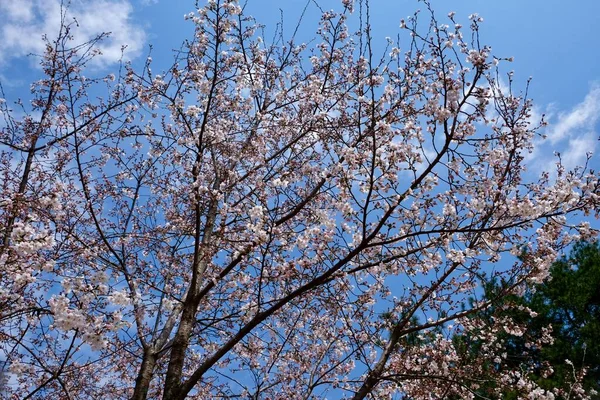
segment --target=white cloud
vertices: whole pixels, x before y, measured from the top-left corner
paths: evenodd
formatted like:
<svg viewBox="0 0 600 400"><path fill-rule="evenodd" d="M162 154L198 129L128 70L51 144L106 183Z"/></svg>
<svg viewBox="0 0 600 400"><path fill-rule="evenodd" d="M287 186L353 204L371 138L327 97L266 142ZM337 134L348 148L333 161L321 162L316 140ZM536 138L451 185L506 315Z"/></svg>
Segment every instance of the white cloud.
<svg viewBox="0 0 600 400"><path fill-rule="evenodd" d="M32 0L23 0L20 2L4 2L0 3L0 9L5 13L5 17L15 20L23 22L28 22L33 19L33 15Z"/></svg>
<svg viewBox="0 0 600 400"><path fill-rule="evenodd" d="M595 150L598 139L598 135L594 131L590 132L585 132L577 137L574 137L569 140L567 148L561 155L563 165L568 169L572 169L577 166L582 164L585 160L587 152L592 152Z"/></svg>
<svg viewBox="0 0 600 400"><path fill-rule="evenodd" d="M107 65L116 61L121 57L121 46L126 45L126 57L131 58L139 54L144 46L146 35L143 29L132 21L133 8L128 0L75 0L70 3L66 13L66 22L77 20L77 25L72 25L72 33L74 37L73 45L80 44L90 40L102 32L111 32L110 36L97 46L103 55L94 61L97 66ZM14 58L21 57L31 53L41 54L45 48L41 37L46 34L51 41L58 34L61 20L61 0L21 0L19 1L0 1L0 29L3 39L0 43L0 66Z"/></svg>
<svg viewBox="0 0 600 400"><path fill-rule="evenodd" d="M585 163L588 152L595 153L598 143L598 125L600 121L600 85L594 84L582 102L567 111L552 110L550 114L546 113L546 119L549 123L543 132L548 136L546 140L537 141L533 153L525 157L531 171L537 174L543 171L555 172L557 159L554 154L560 153L563 166L568 170L572 169ZM539 115L539 109L534 112ZM535 125L535 118L532 117L533 122ZM547 108L553 109L554 105Z"/></svg>
<svg viewBox="0 0 600 400"><path fill-rule="evenodd" d="M553 144L557 143L567 138L570 138L584 131L594 130L600 117L600 86L596 84L592 86L590 91L582 102L575 106L571 111L564 113L559 113L557 117L558 121L551 126L548 130L548 137Z"/></svg>

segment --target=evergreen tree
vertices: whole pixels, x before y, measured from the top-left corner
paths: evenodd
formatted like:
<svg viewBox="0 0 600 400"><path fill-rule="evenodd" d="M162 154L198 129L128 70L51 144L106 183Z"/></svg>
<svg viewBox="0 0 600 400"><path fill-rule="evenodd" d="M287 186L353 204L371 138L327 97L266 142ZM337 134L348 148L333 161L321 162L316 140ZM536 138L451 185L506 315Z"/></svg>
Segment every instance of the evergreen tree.
<svg viewBox="0 0 600 400"><path fill-rule="evenodd" d="M569 256L556 261L551 268L551 278L542 284L530 287L524 296L499 296L506 282L490 281L485 290L485 298L498 300L480 316L486 318L510 317L518 324L528 328L522 336L500 331L499 343L503 343L506 356L502 363L490 363L488 370L490 379L477 390L477 396L488 397L500 389L505 399L517 398L519 392L491 379L500 369L520 369L543 389L552 390L560 398L580 398L581 393L574 397L574 390L580 386L593 399L599 399L600 383L600 244L583 242L576 245ZM482 341L470 335L456 335L453 339L458 350L473 360L481 355ZM544 343L544 334L553 336L553 343Z"/></svg>

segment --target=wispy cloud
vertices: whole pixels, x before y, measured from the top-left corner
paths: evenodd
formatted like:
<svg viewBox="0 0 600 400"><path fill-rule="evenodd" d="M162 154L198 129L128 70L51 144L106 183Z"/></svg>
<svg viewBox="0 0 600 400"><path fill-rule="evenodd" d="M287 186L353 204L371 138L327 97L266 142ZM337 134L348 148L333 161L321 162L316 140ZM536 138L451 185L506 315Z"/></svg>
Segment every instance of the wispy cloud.
<svg viewBox="0 0 600 400"><path fill-rule="evenodd" d="M594 152L598 140L598 136L596 132L583 132L583 133L577 137L570 138L569 140L567 149L561 155L563 165L568 169L572 169L577 166L583 164L584 161L588 152Z"/></svg>
<svg viewBox="0 0 600 400"><path fill-rule="evenodd" d="M581 165L586 161L587 153L594 153L598 146L598 140L599 136L598 127L600 120L600 84L593 84L584 99L569 110L560 111L554 110L545 117L549 123L544 132L548 139L537 141L534 152L526 158L532 172L538 173L542 171L553 171L558 160L553 154L560 153L563 166L569 170ZM553 109L554 105L548 108Z"/></svg>
<svg viewBox="0 0 600 400"><path fill-rule="evenodd" d="M582 102L578 104L570 111L557 114L558 121L548 128L548 137L552 144L568 139L572 138L584 132L594 131L600 118L600 85L595 84Z"/></svg>
<svg viewBox="0 0 600 400"><path fill-rule="evenodd" d="M126 45L126 56L132 58L140 53L146 40L146 34L142 28L133 22L132 17L134 10L129 0L78 0L70 3L62 2L69 5L66 13L67 21L77 20L77 26L73 27L74 44L84 43L102 32L110 32L110 36L100 44L99 49L104 54L95 61L97 65L108 65L120 59L122 46ZM45 47L41 37L45 34L51 39L56 36L59 31L61 20L61 0L21 0L19 1L0 1L0 29L3 39L0 43L0 67L12 59L32 53L41 53Z"/></svg>

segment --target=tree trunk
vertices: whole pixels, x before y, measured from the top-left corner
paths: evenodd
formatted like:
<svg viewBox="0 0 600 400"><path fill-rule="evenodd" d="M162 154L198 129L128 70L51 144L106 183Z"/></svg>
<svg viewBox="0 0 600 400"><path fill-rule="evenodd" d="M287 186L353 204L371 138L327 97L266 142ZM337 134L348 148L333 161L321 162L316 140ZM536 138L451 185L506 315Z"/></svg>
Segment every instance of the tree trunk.
<svg viewBox="0 0 600 400"><path fill-rule="evenodd" d="M156 364L157 357L154 353L149 350L144 352L144 357L141 365L140 370L136 379L136 383L133 395L130 400L145 400L147 397L149 388L153 375L154 368Z"/></svg>
<svg viewBox="0 0 600 400"><path fill-rule="evenodd" d="M184 306L179 326L173 342L170 359L167 372L163 397L165 399L175 399L180 391L181 379L186 352L189 345L190 336L194 325L194 321L198 303L196 299L189 299Z"/></svg>

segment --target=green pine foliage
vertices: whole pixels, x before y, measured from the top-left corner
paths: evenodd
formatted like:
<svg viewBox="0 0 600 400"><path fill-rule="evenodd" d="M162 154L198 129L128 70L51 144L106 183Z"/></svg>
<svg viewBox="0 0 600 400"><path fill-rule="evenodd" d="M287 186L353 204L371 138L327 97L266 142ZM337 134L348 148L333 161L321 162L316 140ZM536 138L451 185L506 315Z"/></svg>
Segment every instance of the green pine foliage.
<svg viewBox="0 0 600 400"><path fill-rule="evenodd" d="M573 249L570 255L555 262L551 269L551 279L542 284L529 288L524 296L497 296L498 291L504 286L502 282L489 282L485 291L485 298L499 300L478 317L485 318L501 315L510 316L517 322L525 325L528 331L522 336L515 336L504 332L498 333L504 345L507 356L502 365L490 363L489 367L490 376L500 368L514 369L519 368L542 388L550 390L557 388L562 389L563 395L556 398L570 398L571 384L584 368L588 370L582 382L587 394L591 394L591 399L600 399L600 384L600 246L596 243L579 243ZM518 399L518 394L513 388L499 388L497 383L492 378L477 389L477 395L483 398L494 398L493 393L503 392L502 399ZM481 343L467 335L455 335L454 340L455 345L465 357L477 358ZM540 347L527 345L537 338L541 338L545 329L551 325L554 342ZM527 308L534 312L533 317Z"/></svg>

